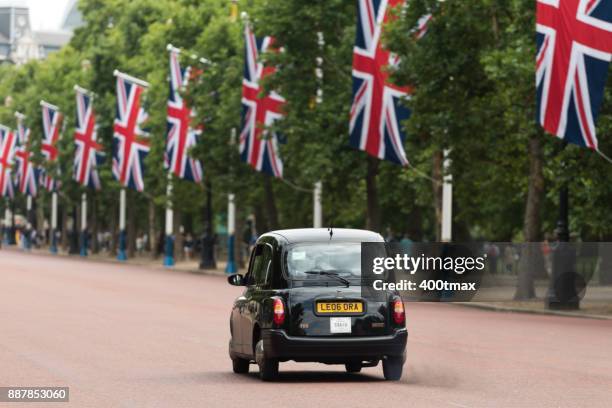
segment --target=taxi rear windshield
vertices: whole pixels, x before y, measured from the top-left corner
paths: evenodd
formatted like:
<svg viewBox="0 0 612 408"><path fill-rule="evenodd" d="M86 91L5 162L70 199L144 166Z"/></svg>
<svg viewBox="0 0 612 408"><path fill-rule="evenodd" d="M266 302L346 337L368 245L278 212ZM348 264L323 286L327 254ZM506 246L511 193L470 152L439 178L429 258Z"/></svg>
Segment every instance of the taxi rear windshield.
<svg viewBox="0 0 612 408"><path fill-rule="evenodd" d="M361 243L357 242L344 243L336 242L330 242L328 243L313 243L297 244L289 248L285 257L285 268L290 279L308 282L336 282L342 286L342 279L349 280L353 283L355 279L360 279L361 275Z"/></svg>

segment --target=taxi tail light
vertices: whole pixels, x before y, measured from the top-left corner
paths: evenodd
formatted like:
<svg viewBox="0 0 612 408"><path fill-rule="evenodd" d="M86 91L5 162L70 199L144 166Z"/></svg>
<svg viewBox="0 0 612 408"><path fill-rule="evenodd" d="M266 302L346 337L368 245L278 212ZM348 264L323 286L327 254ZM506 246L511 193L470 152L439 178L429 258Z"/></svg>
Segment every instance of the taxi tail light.
<svg viewBox="0 0 612 408"><path fill-rule="evenodd" d="M273 307L273 321L276 326L280 326L284 323L285 319L285 307L283 301L279 298L274 298Z"/></svg>
<svg viewBox="0 0 612 408"><path fill-rule="evenodd" d="M395 297L391 303L392 318L394 323L399 326L403 326L405 323L405 310L403 302L400 297Z"/></svg>

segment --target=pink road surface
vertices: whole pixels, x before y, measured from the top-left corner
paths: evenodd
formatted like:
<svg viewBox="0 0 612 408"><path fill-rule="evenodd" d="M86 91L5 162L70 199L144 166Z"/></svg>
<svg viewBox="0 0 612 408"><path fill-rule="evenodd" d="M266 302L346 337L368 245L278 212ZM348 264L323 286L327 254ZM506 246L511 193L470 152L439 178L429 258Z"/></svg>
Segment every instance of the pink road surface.
<svg viewBox="0 0 612 408"><path fill-rule="evenodd" d="M280 365L281 374L277 383L263 383L258 379L256 365L248 375L233 375L227 353L229 313L233 299L240 293L240 288L230 287L222 277L24 253L2 249L0 253L0 386L70 386L70 403L58 403L51 406L98 407L352 407L609 407L612 403L612 321L482 311L454 305L426 304L407 304L407 322L410 331L404 375L400 382L384 382L381 367L366 368L359 374L346 374L343 367L288 362ZM40 407L46 404L10 403L3 406Z"/></svg>

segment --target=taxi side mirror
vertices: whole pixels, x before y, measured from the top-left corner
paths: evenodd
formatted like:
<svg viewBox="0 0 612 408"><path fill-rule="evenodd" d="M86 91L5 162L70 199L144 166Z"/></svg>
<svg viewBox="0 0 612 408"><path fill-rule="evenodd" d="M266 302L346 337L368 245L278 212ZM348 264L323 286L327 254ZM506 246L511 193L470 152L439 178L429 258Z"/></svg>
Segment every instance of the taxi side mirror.
<svg viewBox="0 0 612 408"><path fill-rule="evenodd" d="M229 284L236 286L244 286L245 284L244 278L243 275L239 274L232 274L227 277L227 280Z"/></svg>

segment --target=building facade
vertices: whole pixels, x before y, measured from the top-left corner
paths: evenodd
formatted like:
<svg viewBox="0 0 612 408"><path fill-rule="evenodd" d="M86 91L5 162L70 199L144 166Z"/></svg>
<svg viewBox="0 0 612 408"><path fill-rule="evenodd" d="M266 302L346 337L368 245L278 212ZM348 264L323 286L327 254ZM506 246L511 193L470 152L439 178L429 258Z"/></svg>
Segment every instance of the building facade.
<svg viewBox="0 0 612 408"><path fill-rule="evenodd" d="M70 26L65 26L66 16L61 30L46 30L34 31L31 26L29 8L23 0L13 0L11 1L0 1L0 63L23 64L32 59L44 59L52 52L56 51L69 42L72 35L72 29L78 26L80 19L80 14L74 15L79 12L76 8L76 0L70 3L65 16L71 15L71 21L78 25Z"/></svg>

